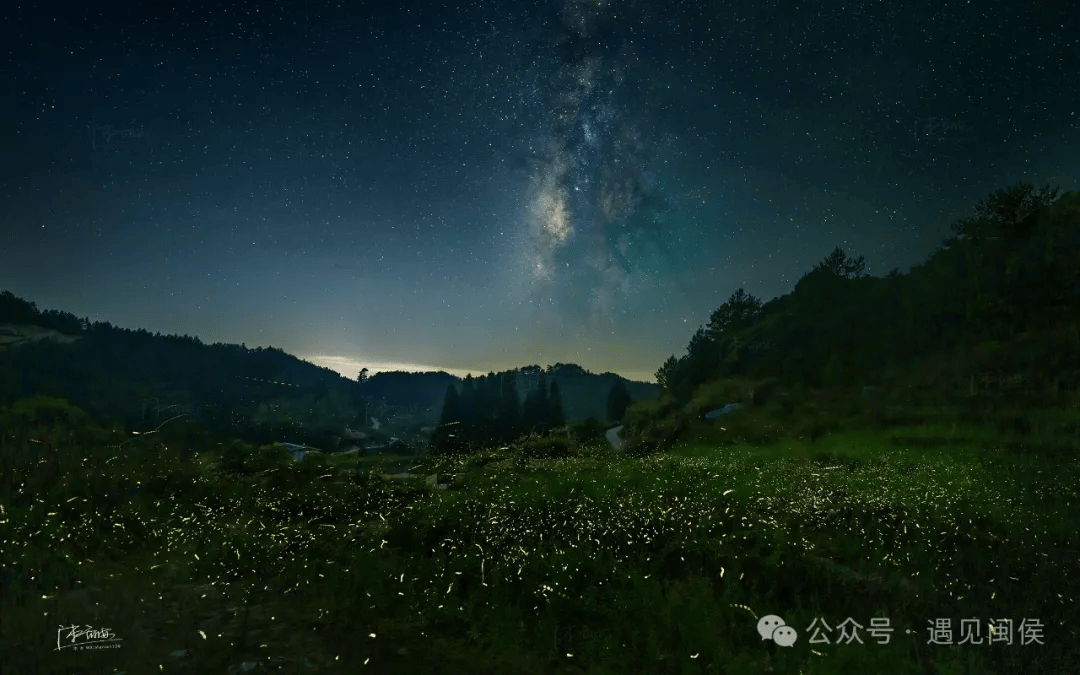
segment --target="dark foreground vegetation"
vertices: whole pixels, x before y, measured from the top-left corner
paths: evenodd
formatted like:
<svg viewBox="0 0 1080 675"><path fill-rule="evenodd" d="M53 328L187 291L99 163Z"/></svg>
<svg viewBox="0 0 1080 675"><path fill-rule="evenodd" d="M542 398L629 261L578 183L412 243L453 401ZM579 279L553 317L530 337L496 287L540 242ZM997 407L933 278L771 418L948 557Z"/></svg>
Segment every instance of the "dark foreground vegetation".
<svg viewBox="0 0 1080 675"><path fill-rule="evenodd" d="M1080 414L1060 412L1041 416L1038 433L966 424L964 414L897 403L880 431L833 432L812 441L778 433L785 420L752 408L728 416L727 431L642 458L617 454L576 426L557 436L408 467L417 478L390 478L368 458L310 455L297 463L282 449L226 443L188 455L163 426L156 439L133 443L111 435L62 402L28 398L5 412L2 452L0 658L13 673L243 672L345 673L723 673L1075 673L1078 640L1076 603L1080 595L1077 446ZM980 619L982 641L998 618L1013 620L1012 644L942 646L929 643L928 620L950 617L957 643L961 619ZM95 652L55 651L58 625L108 627L123 640L120 648ZM754 629L758 618L777 613L802 634L793 648L768 650ZM839 624L849 617L868 630L873 618L888 618L894 632L885 646L861 630L860 643L837 644ZM813 619L825 619L832 644L809 644ZM1020 621L1040 624L1038 643L1021 644Z"/></svg>
<svg viewBox="0 0 1080 675"><path fill-rule="evenodd" d="M297 462L282 446L242 442L183 417L136 436L59 398L20 396L0 412L0 657L4 672L31 673L663 673L922 674L1080 672L1080 337L1080 199L1017 186L993 195L926 266L883 279L860 277L859 263L837 251L785 297L766 305L737 293L695 337L687 354L660 369L665 393L624 410L623 452L606 445L600 424L546 419L547 433L484 444L443 445L442 451L408 459L312 454ZM57 627L74 625L110 628L122 641L116 650L56 651ZM774 613L799 633L790 649L761 640L756 622ZM702 414L731 402L743 406L709 422ZM888 619L888 639L869 630Z"/></svg>

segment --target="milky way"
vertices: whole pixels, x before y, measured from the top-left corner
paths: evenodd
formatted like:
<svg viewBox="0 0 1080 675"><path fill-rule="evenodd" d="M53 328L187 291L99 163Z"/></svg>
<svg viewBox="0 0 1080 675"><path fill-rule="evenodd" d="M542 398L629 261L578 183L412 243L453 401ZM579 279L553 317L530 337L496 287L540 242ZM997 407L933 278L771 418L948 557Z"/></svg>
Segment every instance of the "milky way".
<svg viewBox="0 0 1080 675"><path fill-rule="evenodd" d="M613 322L616 313L624 310L631 293L650 284L650 271L642 265L650 254L657 264L663 235L655 220L645 223L632 218L645 195L656 187L647 166L657 140L646 138L640 127L648 111L628 96L628 88L642 89L643 83L626 81L636 60L629 25L642 14L623 5L621 16L611 3L565 2L560 17L559 30L550 41L551 52L558 55L546 99L546 128L536 141L537 157L526 185L526 234L520 257L513 262L531 283L518 285L536 306L554 302L556 313L587 319L592 326Z"/></svg>
<svg viewBox="0 0 1080 675"><path fill-rule="evenodd" d="M128 327L283 349L347 373L410 366L477 372L562 361L648 380L670 354L683 352L694 330L739 287L766 301L786 292L836 246L864 259L873 276L921 263L951 234L949 225L992 191L1020 180L1078 190L1080 145L1080 46L1074 16L1050 3L812 3L784 0L753 3L610 1L405 0L397 3L256 3L208 8L191 3L16 5L0 24L0 36L18 67L0 105L0 202L0 288L54 308Z"/></svg>

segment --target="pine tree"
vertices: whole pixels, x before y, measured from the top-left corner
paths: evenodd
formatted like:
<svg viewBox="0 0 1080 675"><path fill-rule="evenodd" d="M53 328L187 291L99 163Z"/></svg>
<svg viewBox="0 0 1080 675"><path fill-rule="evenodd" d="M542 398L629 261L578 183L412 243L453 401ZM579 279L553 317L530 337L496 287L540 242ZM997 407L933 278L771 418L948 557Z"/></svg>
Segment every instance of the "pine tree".
<svg viewBox="0 0 1080 675"><path fill-rule="evenodd" d="M620 379L614 384L609 392L607 403L607 411L608 419L613 422L620 421L623 417L627 408L632 401L632 399L623 381Z"/></svg>
<svg viewBox="0 0 1080 675"><path fill-rule="evenodd" d="M711 314L709 323L705 330L705 335L715 342L722 342L730 339L735 332L755 323L761 316L762 304L761 300L739 288L723 305Z"/></svg>
<svg viewBox="0 0 1080 675"><path fill-rule="evenodd" d="M517 380L515 372L503 373L497 419L497 426L499 438L504 441L514 438L520 433L521 415L519 399L516 386Z"/></svg>
<svg viewBox="0 0 1080 675"><path fill-rule="evenodd" d="M539 371L538 386L527 393L522 410L522 430L527 433L538 432L543 433L548 427L548 396L545 372Z"/></svg>
<svg viewBox="0 0 1080 675"><path fill-rule="evenodd" d="M860 256L854 259L847 256L841 248L837 247L821 262L813 269L826 269L841 277L852 278L852 279L867 276L864 272L865 266L864 256Z"/></svg>
<svg viewBox="0 0 1080 675"><path fill-rule="evenodd" d="M502 381L500 377L493 373L489 373L486 379L485 394L485 416L494 426L498 417L502 391Z"/></svg>
<svg viewBox="0 0 1080 675"><path fill-rule="evenodd" d="M551 382L548 400L550 428L558 428L565 425L565 416L560 392L556 380Z"/></svg>
<svg viewBox="0 0 1080 675"><path fill-rule="evenodd" d="M462 427L460 432L464 442L476 442L476 432L477 392L476 383L471 374L467 374L463 381L460 399L460 419Z"/></svg>
<svg viewBox="0 0 1080 675"><path fill-rule="evenodd" d="M675 383L671 377L676 371L680 361L672 354L655 373L656 381L662 388L666 389Z"/></svg>
<svg viewBox="0 0 1080 675"><path fill-rule="evenodd" d="M538 395L536 390L532 390L526 393L521 412L520 421L520 431L527 434L532 433L538 430L539 423L538 404Z"/></svg>
<svg viewBox="0 0 1080 675"><path fill-rule="evenodd" d="M476 417L476 441L485 447L495 442L499 436L497 420L500 400L500 383L494 373L490 373L477 379L477 385L478 395Z"/></svg>
<svg viewBox="0 0 1080 675"><path fill-rule="evenodd" d="M951 228L959 237L978 241L998 238L1002 236L1013 237L1028 233L1034 224L1033 216L1040 208L1052 204L1060 198L1062 193L1060 187L1052 187L1048 184L1037 190L1033 184L1020 182L996 191L976 206L976 215L953 223Z"/></svg>
<svg viewBox="0 0 1080 675"><path fill-rule="evenodd" d="M540 370L537 391L536 416L540 433L546 432L550 428L549 409L549 397L546 373Z"/></svg>
<svg viewBox="0 0 1080 675"><path fill-rule="evenodd" d="M462 447L461 399L455 386L451 383L447 389L444 399L439 425L432 436L432 451L438 454L451 454Z"/></svg>

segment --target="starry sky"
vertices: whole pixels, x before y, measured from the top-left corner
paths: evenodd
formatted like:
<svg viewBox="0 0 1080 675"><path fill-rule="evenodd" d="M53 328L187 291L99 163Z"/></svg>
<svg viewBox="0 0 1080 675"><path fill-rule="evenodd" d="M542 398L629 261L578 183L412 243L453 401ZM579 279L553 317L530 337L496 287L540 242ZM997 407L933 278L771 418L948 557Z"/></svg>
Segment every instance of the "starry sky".
<svg viewBox="0 0 1080 675"><path fill-rule="evenodd" d="M151 2L24 5L1 9L0 34L11 65L0 93L0 288L53 308L126 327L281 349L354 378L359 369L441 369L460 374L566 361L648 382L667 355L683 353L693 331L740 286L766 301L786 292L836 245L864 258L874 276L922 262L982 197L1017 180L1080 189L1080 36L1065 3L995 0L887 2L578 1L350 2Z"/></svg>

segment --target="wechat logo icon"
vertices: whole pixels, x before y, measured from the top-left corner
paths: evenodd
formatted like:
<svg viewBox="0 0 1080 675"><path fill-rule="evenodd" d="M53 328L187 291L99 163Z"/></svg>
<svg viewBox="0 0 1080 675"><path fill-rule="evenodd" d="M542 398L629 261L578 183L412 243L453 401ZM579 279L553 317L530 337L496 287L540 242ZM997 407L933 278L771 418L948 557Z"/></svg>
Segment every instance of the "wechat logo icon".
<svg viewBox="0 0 1080 675"><path fill-rule="evenodd" d="M763 640L773 640L776 645L783 647L790 647L796 642L798 635L795 629L785 624L784 620L780 616L774 615L766 615L759 620L757 624L757 629Z"/></svg>

